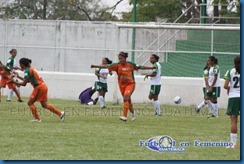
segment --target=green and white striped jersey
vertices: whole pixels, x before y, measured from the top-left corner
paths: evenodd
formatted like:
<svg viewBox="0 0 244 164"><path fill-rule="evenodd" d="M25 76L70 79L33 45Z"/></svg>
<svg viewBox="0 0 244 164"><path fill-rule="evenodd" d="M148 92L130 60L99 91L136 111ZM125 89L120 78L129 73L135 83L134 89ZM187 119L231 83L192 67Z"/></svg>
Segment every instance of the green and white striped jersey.
<svg viewBox="0 0 244 164"><path fill-rule="evenodd" d="M238 73L237 72L235 68L231 68L233 69L228 70L225 75L224 78L225 80L229 80L230 82L229 98L236 97L240 97L240 74Z"/></svg>

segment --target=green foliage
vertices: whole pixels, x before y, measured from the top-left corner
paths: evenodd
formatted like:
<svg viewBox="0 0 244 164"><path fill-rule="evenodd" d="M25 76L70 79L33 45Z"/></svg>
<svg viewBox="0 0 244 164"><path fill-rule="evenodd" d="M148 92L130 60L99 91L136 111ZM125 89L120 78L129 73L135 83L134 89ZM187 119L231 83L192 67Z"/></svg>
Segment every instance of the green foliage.
<svg viewBox="0 0 244 164"><path fill-rule="evenodd" d="M193 144L194 140L206 141L210 141L214 142L219 141L229 142L230 119L224 114L225 110L221 109L219 118L215 119L206 119L207 109L203 109L197 116L193 107L161 105L164 116L158 117L154 116L154 110L151 104L134 104L137 120L133 121L122 122L118 119L121 114L121 105L114 105L107 103L107 109L100 110L99 105L95 106L90 106L80 105L78 101L58 100L50 100L50 102L62 110L66 110L66 115L65 122L61 123L59 118L55 115L44 109L36 102L42 121L41 123L31 123L32 115L26 103L28 99L24 98L25 103L18 103L16 99L11 102L3 101L7 98L3 96L0 108L0 129L1 133L0 152L0 159L5 160L127 160L223 160L240 160L240 142L238 141L238 149L227 149L224 147L195 147ZM164 135L169 135L175 140L178 148L179 143L185 141L190 142L190 146L186 148L186 152L182 153L160 153L152 151L144 147L139 147L139 141L148 139L155 136L161 136ZM238 122L238 132L240 126Z"/></svg>
<svg viewBox="0 0 244 164"><path fill-rule="evenodd" d="M113 20L117 20L117 17L111 14L109 7L105 6L96 0L85 0L87 1L79 0L47 0L46 12L44 10L44 0L14 0L13 2L8 4L5 6L0 7L0 18L31 19L43 19L43 13L46 13L46 19L53 20L61 19L62 20L87 20L92 21Z"/></svg>

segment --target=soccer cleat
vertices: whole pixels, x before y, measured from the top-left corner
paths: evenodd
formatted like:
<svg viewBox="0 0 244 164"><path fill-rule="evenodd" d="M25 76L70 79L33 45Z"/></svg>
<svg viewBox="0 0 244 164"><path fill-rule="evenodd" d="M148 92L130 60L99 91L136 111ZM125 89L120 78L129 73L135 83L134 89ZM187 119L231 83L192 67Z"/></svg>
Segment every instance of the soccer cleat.
<svg viewBox="0 0 244 164"><path fill-rule="evenodd" d="M235 144L231 146L227 146L226 148L231 148L236 149L237 147L237 145Z"/></svg>
<svg viewBox="0 0 244 164"><path fill-rule="evenodd" d="M65 116L65 112L63 110L61 113L60 120L61 118L61 122L64 122Z"/></svg>
<svg viewBox="0 0 244 164"><path fill-rule="evenodd" d="M94 99L94 105L96 105L98 100L98 97Z"/></svg>
<svg viewBox="0 0 244 164"><path fill-rule="evenodd" d="M18 102L23 102L23 100L19 99ZM10 101L11 101L11 100L10 99Z"/></svg>
<svg viewBox="0 0 244 164"><path fill-rule="evenodd" d="M106 107L107 106L103 106L102 108L101 106L101 109L105 109Z"/></svg>
<svg viewBox="0 0 244 164"><path fill-rule="evenodd" d="M122 117L121 115L120 120L125 121L127 121L127 118L123 116Z"/></svg>
<svg viewBox="0 0 244 164"><path fill-rule="evenodd" d="M34 119L30 121L34 123L37 122L35 123L40 123L41 121L42 120Z"/></svg>
<svg viewBox="0 0 244 164"><path fill-rule="evenodd" d="M195 110L197 114L198 112L199 114L200 110L196 105Z"/></svg>
<svg viewBox="0 0 244 164"><path fill-rule="evenodd" d="M131 112L131 119L133 122L136 118L135 119L135 114L132 114Z"/></svg>
<svg viewBox="0 0 244 164"><path fill-rule="evenodd" d="M208 118L215 118L217 116L213 115L215 114L209 113L207 117Z"/></svg>

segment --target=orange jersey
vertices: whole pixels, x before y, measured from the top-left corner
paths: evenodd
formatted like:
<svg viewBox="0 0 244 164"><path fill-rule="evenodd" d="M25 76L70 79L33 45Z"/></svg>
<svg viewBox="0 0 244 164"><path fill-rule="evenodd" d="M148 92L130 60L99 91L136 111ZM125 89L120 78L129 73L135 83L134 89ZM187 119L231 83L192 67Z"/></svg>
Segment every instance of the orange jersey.
<svg viewBox="0 0 244 164"><path fill-rule="evenodd" d="M108 67L109 71L115 71L117 73L118 77L119 86L120 85L128 85L134 83L135 83L134 78L134 71L136 71L141 68L140 66L135 64L131 62L128 62L124 64L116 63L112 64Z"/></svg>
<svg viewBox="0 0 244 164"><path fill-rule="evenodd" d="M2 70L0 70L0 74L3 80L4 79L8 79L9 74L10 76L11 69L7 66L3 66Z"/></svg>
<svg viewBox="0 0 244 164"><path fill-rule="evenodd" d="M39 75L36 69L32 66L31 66L25 70L24 74L24 78L28 80L32 85L34 87L35 87L41 84L44 84L44 81L43 80Z"/></svg>

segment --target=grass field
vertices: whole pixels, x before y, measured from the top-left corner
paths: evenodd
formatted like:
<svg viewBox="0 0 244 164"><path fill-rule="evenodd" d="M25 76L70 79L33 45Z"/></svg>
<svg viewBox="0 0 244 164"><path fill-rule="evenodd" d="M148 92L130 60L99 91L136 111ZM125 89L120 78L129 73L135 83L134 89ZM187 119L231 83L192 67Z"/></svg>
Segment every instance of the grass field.
<svg viewBox="0 0 244 164"><path fill-rule="evenodd" d="M40 114L42 119L42 123L31 123L32 116L26 103L27 99L22 103L18 103L16 99L12 102L5 102L5 96L0 104L0 159L7 160L39 160L43 159L68 160L162 160L240 160L240 146L239 138L240 124L238 123L238 149L227 149L224 147L198 147L194 146L194 140L217 142L222 141L229 142L230 119L225 114L225 110L221 110L219 118L215 119L206 119L207 109L202 110L200 115L196 115L193 107L161 105L164 116L158 117L154 115L154 111L151 104L133 104L137 111L136 120L134 121L129 120L126 122L119 121L119 117L121 113L121 105L113 105L107 102L107 108L101 111L98 106L90 106L80 105L78 101L62 100L57 100L51 99L50 102L66 112L65 122L61 123L58 117L43 109L36 103L39 108ZM148 148L139 146L139 141L148 139L155 136L162 136L167 135L172 137L176 142L177 147L180 142L189 142L191 146L185 147L186 151L181 153L157 152L149 150Z"/></svg>

